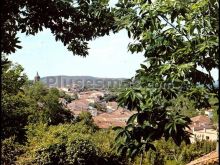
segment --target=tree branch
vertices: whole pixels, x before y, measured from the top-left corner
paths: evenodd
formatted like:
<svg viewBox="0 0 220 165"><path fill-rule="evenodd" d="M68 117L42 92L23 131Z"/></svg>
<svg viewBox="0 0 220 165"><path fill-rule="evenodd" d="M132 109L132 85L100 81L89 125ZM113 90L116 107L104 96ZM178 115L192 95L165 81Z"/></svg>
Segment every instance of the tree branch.
<svg viewBox="0 0 220 165"><path fill-rule="evenodd" d="M166 23L167 23L171 26L182 35L186 37L189 42L190 42L190 40L186 34L181 31L171 23L166 19L168 18L166 18L162 15L160 15Z"/></svg>

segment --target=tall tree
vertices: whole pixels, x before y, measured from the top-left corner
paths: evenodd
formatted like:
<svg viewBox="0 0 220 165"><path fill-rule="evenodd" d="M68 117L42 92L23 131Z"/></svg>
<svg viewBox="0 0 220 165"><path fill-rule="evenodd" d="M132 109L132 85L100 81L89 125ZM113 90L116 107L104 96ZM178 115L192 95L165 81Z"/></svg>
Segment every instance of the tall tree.
<svg viewBox="0 0 220 165"><path fill-rule="evenodd" d="M4 55L1 65L3 67L2 74L2 107L3 111L1 111L3 119L1 123L3 128L2 134L4 138L14 135L21 137L20 134L24 134L24 127L28 121L28 114L27 103L26 99L22 90L27 78L22 74L23 68L19 65L13 66L13 64L7 60L6 54L12 53L21 48L19 39L17 35L19 32L24 33L27 35L34 35L46 28L50 29L55 38L56 41L60 40L74 55L86 56L88 53L88 47L87 42L101 36L108 35L114 28L114 19L106 0L21 0L15 1L9 0L2 0L0 7L1 34L0 45L1 55ZM45 119L51 118L51 121L58 122L63 122L70 112L65 111L59 104L57 96L50 91L47 97L45 97L47 109L47 114L44 113ZM39 107L37 103L37 97L44 97L34 94L36 98L32 99L33 105ZM39 92L45 92L43 91L35 90ZM56 111L60 112L55 114ZM36 116L39 113L35 113Z"/></svg>
<svg viewBox="0 0 220 165"><path fill-rule="evenodd" d="M4 53L9 54L13 52L18 48L21 48L19 39L17 35L18 32L25 33L28 35L34 35L45 28L49 28L55 37L56 41L59 40L64 44L64 46L68 45L68 50L72 51L74 55L78 55L85 56L88 54L88 49L87 42L97 37L107 35L113 28L114 19L107 5L108 0L20 0L16 1L8 0L3 0L1 3L1 13L0 20L2 24L1 29L1 51Z"/></svg>
<svg viewBox="0 0 220 165"><path fill-rule="evenodd" d="M2 56L2 79L1 108L1 125L2 129L1 134L1 138L4 139L14 136L16 141L23 142L25 141L26 130L25 126L31 123L45 123L51 125L57 125L61 123L68 123L73 122L74 118L73 114L67 109L65 109L59 101L60 94L58 89L48 89L43 83L37 82L32 85L28 84L27 77L23 72L21 65L14 64L10 61L8 61L6 57Z"/></svg>
<svg viewBox="0 0 220 165"><path fill-rule="evenodd" d="M210 107L208 96L213 94L216 98L218 93L213 84L214 80L211 74L211 70L218 67L219 63L219 59L218 55L219 51L218 39L219 29L219 17L218 12L219 6L219 2L215 0L188 0L184 1L178 0L133 0L129 1L125 0L119 0L115 11L117 24L119 29L127 28L128 36L134 40L128 47L131 52L143 52L146 60L141 66L133 79L137 80L131 88L127 88L119 97L119 103L131 110L135 110L138 112L130 117L125 128L121 130L118 136L124 136L126 141L118 148L124 153L128 153L132 156L149 150L150 148L155 149L155 147L150 143L165 136L166 140L171 137L178 146L183 141L189 142L190 133L185 130L190 122L190 118L181 114L181 107L175 107L175 102L170 101L180 96L186 97L194 101L195 108ZM203 68L205 72L200 71L199 68Z"/></svg>
<svg viewBox="0 0 220 165"><path fill-rule="evenodd" d="M70 110L69 109L65 109L61 103L59 101L60 94L58 89L54 88L52 88L48 89L43 83L39 82L36 83L32 85L32 86L25 89L25 94L28 100L29 105L28 109L30 113L28 117L29 121L28 119L29 124L32 123L44 123L50 125L57 125L61 123L69 123L74 121L74 117Z"/></svg>
<svg viewBox="0 0 220 165"><path fill-rule="evenodd" d="M11 61L7 61L4 55L1 58L2 62L1 64L2 68L2 72L1 79L2 83L1 98L1 129L2 127L1 134L1 138L4 139L13 136L15 136L17 141L18 140L20 141L24 140L25 130L24 128L27 123L27 119L28 113L25 108L29 105L28 104L25 98L24 92L22 88L25 83L26 83L27 79L26 75L23 72L23 68L19 65L12 64Z"/></svg>

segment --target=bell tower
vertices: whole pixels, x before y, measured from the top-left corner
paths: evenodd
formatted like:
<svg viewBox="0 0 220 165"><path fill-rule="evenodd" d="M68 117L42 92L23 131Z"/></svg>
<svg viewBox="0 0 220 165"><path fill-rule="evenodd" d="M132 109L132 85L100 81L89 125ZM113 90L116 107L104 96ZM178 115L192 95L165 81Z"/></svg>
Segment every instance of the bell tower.
<svg viewBox="0 0 220 165"><path fill-rule="evenodd" d="M34 78L34 82L40 81L40 77L38 73L38 71L36 75Z"/></svg>

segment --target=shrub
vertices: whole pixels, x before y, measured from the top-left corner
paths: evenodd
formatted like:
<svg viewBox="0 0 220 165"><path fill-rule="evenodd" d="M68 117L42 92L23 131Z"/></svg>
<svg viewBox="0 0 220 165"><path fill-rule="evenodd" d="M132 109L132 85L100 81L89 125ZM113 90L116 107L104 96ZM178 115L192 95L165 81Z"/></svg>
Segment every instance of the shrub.
<svg viewBox="0 0 220 165"><path fill-rule="evenodd" d="M52 165L56 164L60 165L62 164L66 164L66 159L67 157L66 152L66 148L65 144L61 143L57 143L59 144L51 144L46 147L41 148L35 151L36 152L35 157L35 159L31 162L34 163L44 165Z"/></svg>
<svg viewBox="0 0 220 165"><path fill-rule="evenodd" d="M69 165L83 165L96 164L96 163L98 159L98 150L93 143L88 140L78 139L67 144L66 152L67 156L67 161Z"/></svg>
<svg viewBox="0 0 220 165"><path fill-rule="evenodd" d="M194 143L190 144L187 145L183 142L179 147L175 145L173 141L170 138L167 142L163 139L162 139L155 142L154 142L157 149L157 151L149 150L145 155L144 161L143 162L147 165L163 165L167 164L181 165L186 164L206 154L207 154L216 149L216 141L198 140ZM134 160L135 165L139 164L140 157L139 157Z"/></svg>
<svg viewBox="0 0 220 165"><path fill-rule="evenodd" d="M16 164L49 164L72 164L74 165L81 164L114 165L121 165L126 164L126 160L122 157L116 154L116 151L114 147L114 142L115 134L113 130L94 130L92 126L86 125L82 120L74 124L67 124L51 125L49 126L43 123L29 125L27 128L28 144L27 148L27 152L20 156Z"/></svg>
<svg viewBox="0 0 220 165"><path fill-rule="evenodd" d="M17 156L21 155L24 151L24 147L16 142L15 141L15 137L11 137L9 138L8 138L2 141L1 158L1 164L8 164L12 165L15 164L16 159L17 161Z"/></svg>

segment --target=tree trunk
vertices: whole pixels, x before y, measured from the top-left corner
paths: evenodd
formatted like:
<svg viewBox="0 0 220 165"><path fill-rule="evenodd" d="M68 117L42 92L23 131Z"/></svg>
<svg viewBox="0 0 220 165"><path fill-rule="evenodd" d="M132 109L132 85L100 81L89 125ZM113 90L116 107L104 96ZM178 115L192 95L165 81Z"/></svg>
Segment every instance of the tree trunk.
<svg viewBox="0 0 220 165"><path fill-rule="evenodd" d="M217 142L216 142L216 152L217 152L217 154L219 155L219 121L218 121L218 123L217 123ZM217 110L217 113L219 117L219 109ZM220 120L218 119L218 120Z"/></svg>
<svg viewBox="0 0 220 165"><path fill-rule="evenodd" d="M142 152L141 154L140 165L142 165L143 161L143 157L144 157Z"/></svg>

